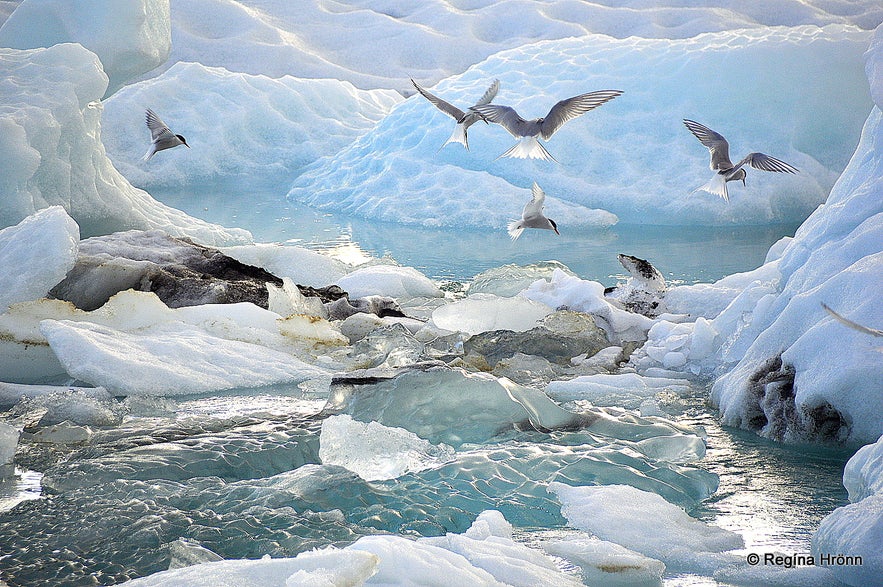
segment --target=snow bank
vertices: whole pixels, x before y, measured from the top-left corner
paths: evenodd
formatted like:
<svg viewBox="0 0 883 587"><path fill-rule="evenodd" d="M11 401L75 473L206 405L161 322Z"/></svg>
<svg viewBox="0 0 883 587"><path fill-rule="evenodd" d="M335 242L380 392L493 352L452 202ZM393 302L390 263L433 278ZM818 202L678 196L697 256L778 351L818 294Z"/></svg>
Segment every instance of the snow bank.
<svg viewBox="0 0 883 587"><path fill-rule="evenodd" d="M0 226L8 226L45 207L60 204L77 223L83 237L131 229L160 228L175 236L186 236L207 244L242 244L251 240L250 234L240 229L227 229L198 220L154 200L145 192L132 187L107 159L101 139L101 98L108 83L98 58L79 44L60 44L47 49L24 50L0 49L0 194Z"/></svg>
<svg viewBox="0 0 883 587"><path fill-rule="evenodd" d="M110 81L105 95L110 95L128 81L163 64L171 52L170 0L80 0L73 2L62 0L24 0L0 29L0 46L18 49L30 49L50 47L62 43L78 43L97 55Z"/></svg>
<svg viewBox="0 0 883 587"><path fill-rule="evenodd" d="M129 181L142 188L162 186L169 187L246 179L250 183L285 186L298 171L321 156L337 152L368 130L402 98L399 94L388 90L360 91L347 82L332 79L306 80L289 77L274 79L265 76L236 73L195 63L178 63L160 76L125 87L106 101L102 119L103 134L108 156ZM141 160L149 145L150 134L144 123L145 108L151 108L178 134L184 135L191 147L163 152L145 162Z"/></svg>
<svg viewBox="0 0 883 587"><path fill-rule="evenodd" d="M0 230L0 266L8 269L0 274L0 313L4 312L13 303L38 299L43 297L58 283L62 280L75 263L77 255L79 238L79 228L60 206L53 206L31 215L15 226Z"/></svg>
<svg viewBox="0 0 883 587"><path fill-rule="evenodd" d="M615 2L563 3L548 0L526 3L520 0L482 0L466 3L452 3L446 0L428 0L419 4L403 0L336 5L334 11L317 2L290 3L283 0L253 0L230 2L223 0L192 0L172 5L173 47L170 62L195 61L236 71L280 77L287 74L301 77L349 79L362 88L392 88L412 91L408 77L432 83L459 72L502 49L514 48L529 42L602 33L615 37L686 38L705 32L749 27L810 24L854 24L870 30L883 20L883 10L875 0L852 1L847 6L819 0L771 0L762 4L733 0L681 3L661 3L654 0L630 1L626 8Z"/></svg>
<svg viewBox="0 0 883 587"><path fill-rule="evenodd" d="M851 27L831 25L743 30L706 34L683 40L629 38L620 40L600 35L541 42L501 52L438 84L432 91L454 104L472 105L493 78L502 81L495 103L511 105L525 118L544 116L559 99L594 90L621 89L624 95L568 123L552 137L547 147L561 164L495 158L512 144L512 137L499 126L477 124L470 128L470 152L452 144L438 151L450 132L451 120L418 95L395 107L372 131L336 155L316 161L293 183L289 198L319 207L376 219L423 225L500 227L520 214L529 185L536 180L547 192L546 214L557 221L562 234L579 226L609 226L616 216L623 223L684 224L759 224L800 221L824 199L851 154L862 121L871 106L861 60L871 34ZM734 158L758 149L794 164L802 173L788 176L751 170L745 187L734 187L729 206L716 196L693 191L709 179L708 152L681 124L689 115L727 136ZM721 84L720 79L747 80L751 83Z"/></svg>

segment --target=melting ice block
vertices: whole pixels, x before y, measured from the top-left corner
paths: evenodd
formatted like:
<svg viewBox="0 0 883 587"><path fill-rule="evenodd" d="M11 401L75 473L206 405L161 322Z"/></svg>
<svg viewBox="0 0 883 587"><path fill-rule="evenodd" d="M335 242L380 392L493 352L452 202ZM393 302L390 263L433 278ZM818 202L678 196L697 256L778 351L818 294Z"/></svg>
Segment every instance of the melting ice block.
<svg viewBox="0 0 883 587"><path fill-rule="evenodd" d="M505 298L489 294L476 294L465 299L447 304L438 308L432 312L432 321L437 327L454 332L463 332L473 335L494 330L508 330L519 332L529 330L537 326L537 322L555 310L546 304L519 297Z"/></svg>
<svg viewBox="0 0 883 587"><path fill-rule="evenodd" d="M355 270L337 280L337 284L350 294L350 298L359 298L375 295L387 296L399 299L422 297L442 297L443 293L432 281L414 268L389 265L374 265Z"/></svg>
<svg viewBox="0 0 883 587"><path fill-rule="evenodd" d="M877 584L883 574L883 502L883 493L876 493L857 502L838 508L823 519L812 539L812 551L816 564L830 567L837 580L855 587Z"/></svg>
<svg viewBox="0 0 883 587"><path fill-rule="evenodd" d="M844 468L843 483L848 492L850 501L856 503L873 494L883 494L883 436L875 443L867 445L858 450L849 460Z"/></svg>
<svg viewBox="0 0 883 587"><path fill-rule="evenodd" d="M0 477L4 476L4 473L12 473L8 466L12 464L17 447L20 435L20 430L10 424L4 422L0 422Z"/></svg>
<svg viewBox="0 0 883 587"><path fill-rule="evenodd" d="M665 563L643 555L612 542L587 537L549 542L543 545L544 550L550 554L560 557L575 565L579 566L582 572L583 580L586 585L602 585L610 587L658 587L662 585L662 577L665 570Z"/></svg>
<svg viewBox="0 0 883 587"><path fill-rule="evenodd" d="M560 586L576 587L583 584L574 577L562 573L551 558L541 551L512 541L512 528L499 511L487 510L479 515L471 527L463 534L448 533L444 536L418 539L419 543L437 546L461 555L476 567L486 570L502 583L515 587Z"/></svg>
<svg viewBox="0 0 883 587"><path fill-rule="evenodd" d="M289 278L296 284L315 287L322 287L335 283L351 269L346 264L331 257L299 246L289 246L278 244L257 243L253 245L244 245L221 248L222 252L246 264L260 267L281 278Z"/></svg>
<svg viewBox="0 0 883 587"><path fill-rule="evenodd" d="M79 228L61 206L53 206L36 212L16 225L0 230L0 266L8 268L0 274L0 313L4 312L13 303L33 300L44 297L67 273L75 264L78 249Z"/></svg>
<svg viewBox="0 0 883 587"><path fill-rule="evenodd" d="M356 421L347 415L330 416L323 421L320 437L319 456L323 464L339 465L351 470L367 481L394 479L408 472L414 472L433 467L453 459L455 451L447 445L434 445L404 429L387 427L375 422L364 423Z"/></svg>
<svg viewBox="0 0 883 587"><path fill-rule="evenodd" d="M650 557L663 561L667 567L688 570L695 567L702 552L711 567L718 558L712 555L743 547L744 543L741 536L727 530L707 524L689 516L683 509L668 502L658 495L623 485L574 487L553 481L549 487L562 504L562 512L572 526Z"/></svg>
<svg viewBox="0 0 883 587"><path fill-rule="evenodd" d="M560 401L587 400L598 406L618 406L632 409L640 406L641 402L648 398L653 398L657 393L668 392L685 395L690 393L691 387L686 380L643 376L633 373L623 373L621 374L598 374L578 377L568 380L552 381L546 388L546 393L555 400Z"/></svg>
<svg viewBox="0 0 883 587"><path fill-rule="evenodd" d="M380 559L375 555L362 550L328 548L304 552L293 558L265 558L254 560L225 560L172 569L122 583L127 587L291 587L307 585L361 585L375 573Z"/></svg>

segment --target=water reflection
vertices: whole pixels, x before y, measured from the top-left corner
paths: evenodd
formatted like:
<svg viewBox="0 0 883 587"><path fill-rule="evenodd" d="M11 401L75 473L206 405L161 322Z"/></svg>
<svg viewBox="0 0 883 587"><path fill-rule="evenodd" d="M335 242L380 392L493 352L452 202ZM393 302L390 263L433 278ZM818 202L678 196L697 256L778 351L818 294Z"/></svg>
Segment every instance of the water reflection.
<svg viewBox="0 0 883 587"><path fill-rule="evenodd" d="M362 251L378 257L389 255L403 264L415 267L431 277L444 280L467 280L487 269L511 263L526 264L553 259L564 263L580 276L611 286L626 275L615 256L624 253L647 259L659 268L671 283L711 282L729 274L753 269L762 264L769 247L781 237L793 235L797 225L723 227L620 225L607 229L568 230L565 221L559 221L562 236L542 231L529 231L513 243L504 230L458 230L410 226L331 214L287 201L278 189L226 185L222 188L204 187L175 192L153 192L154 197L199 218L227 226L249 229L260 242L288 242L318 249L350 247L349 253L357 258Z"/></svg>

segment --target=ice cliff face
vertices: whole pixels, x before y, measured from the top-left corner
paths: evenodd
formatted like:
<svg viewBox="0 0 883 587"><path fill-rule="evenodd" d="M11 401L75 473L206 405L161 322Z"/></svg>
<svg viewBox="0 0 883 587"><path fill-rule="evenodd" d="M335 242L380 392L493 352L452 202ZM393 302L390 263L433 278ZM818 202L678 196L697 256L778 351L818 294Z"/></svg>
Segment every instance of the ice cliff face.
<svg viewBox="0 0 883 587"><path fill-rule="evenodd" d="M726 278L711 286L676 288L666 296L670 311L696 314L713 307L724 308L685 324L660 323L650 330L648 343L634 362L645 367L663 362L668 353L684 353L682 369L717 377L712 390L712 401L720 407L725 423L754 430L773 439L832 439L872 443L883 433L883 394L883 365L880 339L844 325L826 312L822 304L859 323L878 328L883 322L883 306L879 302L883 248L883 125L880 107L883 103L883 29L878 29L867 55L867 72L875 105L864 126L860 144L826 200L801 226L793 239L786 239L770 251L767 264L753 272Z"/></svg>

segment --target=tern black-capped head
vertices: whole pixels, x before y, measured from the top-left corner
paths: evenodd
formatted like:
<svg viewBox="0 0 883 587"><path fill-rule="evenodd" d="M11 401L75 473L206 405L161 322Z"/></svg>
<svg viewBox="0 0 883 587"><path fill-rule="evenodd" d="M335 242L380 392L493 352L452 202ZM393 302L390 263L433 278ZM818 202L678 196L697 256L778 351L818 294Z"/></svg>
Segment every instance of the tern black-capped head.
<svg viewBox="0 0 883 587"><path fill-rule="evenodd" d="M556 234L560 236L560 232L558 231L557 224L555 221L550 218L548 220L552 227L552 228Z"/></svg>
<svg viewBox="0 0 883 587"><path fill-rule="evenodd" d="M174 135L181 141L181 143L189 148L190 148L189 144L187 143L185 138L181 135L179 134Z"/></svg>

